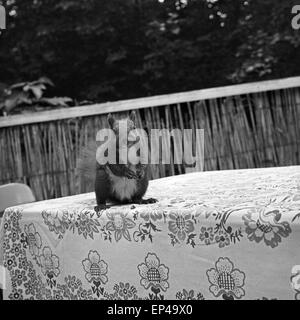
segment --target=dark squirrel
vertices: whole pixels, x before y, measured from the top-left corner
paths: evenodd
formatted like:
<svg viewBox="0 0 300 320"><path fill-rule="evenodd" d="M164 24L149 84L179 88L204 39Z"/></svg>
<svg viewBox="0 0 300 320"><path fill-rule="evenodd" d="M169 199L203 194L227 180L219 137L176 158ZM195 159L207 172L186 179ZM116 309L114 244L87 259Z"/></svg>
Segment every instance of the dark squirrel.
<svg viewBox="0 0 300 320"><path fill-rule="evenodd" d="M119 155L121 146L118 141L122 141L129 146L128 135L132 130L136 130L135 119L135 113L133 111L128 118L120 120L116 120L110 113L107 118L110 129L112 129L116 136L116 164L107 163L102 166L97 160L96 165L95 192L97 203L96 212L107 208L107 203L111 202L119 204L129 204L127 203L144 204L154 203L158 200L152 198L148 199L143 199L148 187L149 181L149 165L140 163L134 165L130 163L124 164L119 164ZM126 121L127 129L127 137L120 137L124 139L120 139L119 125L120 121Z"/></svg>

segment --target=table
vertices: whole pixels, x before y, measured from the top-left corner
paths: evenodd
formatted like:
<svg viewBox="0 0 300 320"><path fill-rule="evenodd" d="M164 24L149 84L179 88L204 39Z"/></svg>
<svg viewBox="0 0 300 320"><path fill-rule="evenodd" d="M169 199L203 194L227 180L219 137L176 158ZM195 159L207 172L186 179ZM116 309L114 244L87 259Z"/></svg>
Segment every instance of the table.
<svg viewBox="0 0 300 320"><path fill-rule="evenodd" d="M92 193L34 203L7 209L4 214L0 234L2 245L0 259L6 270L6 288L3 299L153 299L203 300L208 299L300 299L300 166L289 167L193 173L151 181L147 197L155 197L160 201L155 204L114 206L98 214L94 211L95 197Z"/></svg>

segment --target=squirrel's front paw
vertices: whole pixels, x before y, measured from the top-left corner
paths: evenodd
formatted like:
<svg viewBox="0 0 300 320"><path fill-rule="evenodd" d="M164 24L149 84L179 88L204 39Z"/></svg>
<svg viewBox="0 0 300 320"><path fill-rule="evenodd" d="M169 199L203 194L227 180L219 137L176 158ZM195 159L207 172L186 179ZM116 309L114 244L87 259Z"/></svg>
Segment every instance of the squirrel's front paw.
<svg viewBox="0 0 300 320"><path fill-rule="evenodd" d="M142 179L143 178L145 174L144 171L137 171L137 173L136 174L138 179Z"/></svg>
<svg viewBox="0 0 300 320"><path fill-rule="evenodd" d="M137 179L138 177L136 173L131 170L127 168L127 170L125 172L125 176L129 179Z"/></svg>

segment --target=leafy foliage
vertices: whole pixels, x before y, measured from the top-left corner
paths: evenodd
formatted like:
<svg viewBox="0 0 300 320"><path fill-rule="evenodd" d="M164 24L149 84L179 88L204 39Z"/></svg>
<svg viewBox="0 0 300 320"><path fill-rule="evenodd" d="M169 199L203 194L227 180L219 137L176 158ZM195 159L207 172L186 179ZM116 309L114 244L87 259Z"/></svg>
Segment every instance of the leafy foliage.
<svg viewBox="0 0 300 320"><path fill-rule="evenodd" d="M106 101L189 90L241 82L299 75L300 71L299 56L299 33L291 28L291 7L298 1L290 0L281 1L267 0L144 0L11 0L1 1L6 6L9 13L8 28L0 38L0 82L7 84L35 79L44 74L53 79L57 86L49 89L52 95L72 96L80 100Z"/></svg>
<svg viewBox="0 0 300 320"><path fill-rule="evenodd" d="M66 97L55 97L51 98L43 97L44 93L48 86L54 86L51 80L45 77L43 77L35 81L19 83L15 84L4 90L4 97L0 103L0 111L5 115L9 114L8 113L24 111L24 105L27 107L25 111L29 110L32 111L32 109L36 111L43 109L46 107L68 107L68 103L72 103L73 99Z"/></svg>

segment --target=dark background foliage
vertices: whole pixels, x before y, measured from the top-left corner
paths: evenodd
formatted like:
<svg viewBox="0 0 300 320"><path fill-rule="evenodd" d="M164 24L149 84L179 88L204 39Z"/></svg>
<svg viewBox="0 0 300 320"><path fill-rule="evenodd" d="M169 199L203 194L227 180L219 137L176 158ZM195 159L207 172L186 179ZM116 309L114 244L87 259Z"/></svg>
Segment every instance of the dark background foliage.
<svg viewBox="0 0 300 320"><path fill-rule="evenodd" d="M8 11L8 28L0 38L0 89L17 82L32 81L44 76L49 77L57 86L49 88L51 95L72 97L78 100L108 101L190 90L244 82L300 75L300 33L291 28L291 9L296 1L288 0L164 0L9 0L1 2Z"/></svg>

